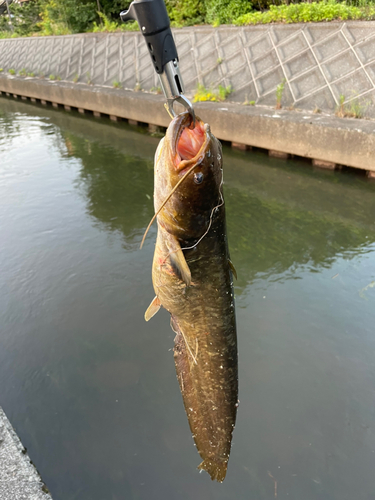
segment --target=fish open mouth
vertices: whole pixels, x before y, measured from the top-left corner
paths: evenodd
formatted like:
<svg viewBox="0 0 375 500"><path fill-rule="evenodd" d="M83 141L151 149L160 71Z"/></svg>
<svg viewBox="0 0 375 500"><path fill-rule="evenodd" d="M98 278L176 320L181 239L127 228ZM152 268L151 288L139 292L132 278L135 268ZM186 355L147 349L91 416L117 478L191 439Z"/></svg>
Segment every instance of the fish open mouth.
<svg viewBox="0 0 375 500"><path fill-rule="evenodd" d="M191 160L194 160L198 155L208 140L208 134L209 126L197 118L195 128L193 129L189 128L189 124L184 120L179 120L176 124L177 130L174 152L175 150L174 161L174 165L179 172L191 164Z"/></svg>

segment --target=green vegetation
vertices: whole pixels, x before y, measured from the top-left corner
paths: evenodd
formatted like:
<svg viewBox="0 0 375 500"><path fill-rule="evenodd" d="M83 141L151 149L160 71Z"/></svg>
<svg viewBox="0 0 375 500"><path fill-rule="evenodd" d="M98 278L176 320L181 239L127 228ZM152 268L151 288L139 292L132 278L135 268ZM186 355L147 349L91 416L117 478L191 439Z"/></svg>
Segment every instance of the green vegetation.
<svg viewBox="0 0 375 500"><path fill-rule="evenodd" d="M341 118L347 117L345 118L363 118L365 111L366 105L361 104L356 97L347 103L344 95L340 95L339 101L339 105L337 106L335 114Z"/></svg>
<svg viewBox="0 0 375 500"><path fill-rule="evenodd" d="M23 68L19 71L19 75L25 77L26 77L27 73L25 68Z"/></svg>
<svg viewBox="0 0 375 500"><path fill-rule="evenodd" d="M76 73L73 79L73 82L76 83L78 82L79 77L78 73Z"/></svg>
<svg viewBox="0 0 375 500"><path fill-rule="evenodd" d="M150 92L157 94L161 94L162 92L162 90L160 86L156 86L158 87L152 87L150 90Z"/></svg>
<svg viewBox="0 0 375 500"><path fill-rule="evenodd" d="M30 77L34 77L36 75L32 72L30 72L26 74L28 75L26 76Z"/></svg>
<svg viewBox="0 0 375 500"><path fill-rule="evenodd" d="M178 27L200 24L211 24L215 26L227 23L240 25L274 23L317 22L335 20L361 19L368 20L375 19L375 0L324 0L317 2L304 2L285 0L165 0L172 26ZM128 8L131 0L83 0L31 0L21 4L13 2L10 6L13 29L6 14L0 16L0 38L37 35L59 35L82 32L108 32L138 30L137 22L121 23L119 16L121 10ZM217 64L222 64L220 58Z"/></svg>
<svg viewBox="0 0 375 500"><path fill-rule="evenodd" d="M286 81L284 78L281 83L277 86L276 91L276 109L281 109L282 107L282 103L281 103L284 90Z"/></svg>
<svg viewBox="0 0 375 500"><path fill-rule="evenodd" d="M16 71L13 69L9 69L8 72L9 74L14 75L16 74Z"/></svg>
<svg viewBox="0 0 375 500"><path fill-rule="evenodd" d="M224 101L227 97L232 91L232 86L224 87L219 84L218 90L207 89L203 84L198 84L196 93L193 98L193 102L204 101L212 101L217 102Z"/></svg>
<svg viewBox="0 0 375 500"><path fill-rule="evenodd" d="M114 88L121 89L122 87L122 86L121 82L120 82L116 80L114 80L112 84Z"/></svg>
<svg viewBox="0 0 375 500"><path fill-rule="evenodd" d="M284 5L270 5L269 10L262 12L252 12L242 15L233 22L237 25L258 24L263 24L277 22L287 23L308 22L315 22L336 20L363 19L375 19L375 4L370 0L366 2L361 1L361 6L350 5L345 2L340 3L335 0L325 0L321 2L304 3Z"/></svg>
<svg viewBox="0 0 375 500"><path fill-rule="evenodd" d="M0 72L3 72L4 71L3 68L0 68Z"/></svg>
<svg viewBox="0 0 375 500"><path fill-rule="evenodd" d="M56 76L54 74L50 74L49 76L49 80L52 80L50 81L56 80Z"/></svg>

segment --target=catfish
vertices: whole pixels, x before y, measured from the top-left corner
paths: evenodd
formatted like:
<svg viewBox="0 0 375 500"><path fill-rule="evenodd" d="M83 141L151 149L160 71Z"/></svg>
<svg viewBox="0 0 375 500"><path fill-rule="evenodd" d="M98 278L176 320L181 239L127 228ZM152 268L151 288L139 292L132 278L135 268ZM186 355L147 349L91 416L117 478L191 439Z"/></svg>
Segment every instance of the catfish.
<svg viewBox="0 0 375 500"><path fill-rule="evenodd" d="M234 268L230 260L227 238L223 189L222 146L211 132L209 125L196 118L195 127L188 112L184 112L173 119L158 147L155 155L154 204L158 229L152 271L153 286L156 295L145 314L146 322L163 306L171 315L171 327L176 334L174 342L174 359L177 376L189 424L198 452L203 460L198 468L207 471L212 480L223 481L226 475L238 404L238 363L236 325L233 286Z"/></svg>

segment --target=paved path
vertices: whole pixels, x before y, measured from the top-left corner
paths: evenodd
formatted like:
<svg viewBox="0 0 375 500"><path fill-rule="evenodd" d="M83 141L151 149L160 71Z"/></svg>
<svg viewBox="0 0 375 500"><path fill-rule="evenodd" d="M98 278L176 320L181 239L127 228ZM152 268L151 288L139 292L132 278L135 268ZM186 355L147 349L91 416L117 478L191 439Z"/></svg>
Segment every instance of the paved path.
<svg viewBox="0 0 375 500"><path fill-rule="evenodd" d="M37 471L30 461L25 449L15 432L5 414L0 406L0 500L52 500L50 494L46 493L47 489L43 483Z"/></svg>

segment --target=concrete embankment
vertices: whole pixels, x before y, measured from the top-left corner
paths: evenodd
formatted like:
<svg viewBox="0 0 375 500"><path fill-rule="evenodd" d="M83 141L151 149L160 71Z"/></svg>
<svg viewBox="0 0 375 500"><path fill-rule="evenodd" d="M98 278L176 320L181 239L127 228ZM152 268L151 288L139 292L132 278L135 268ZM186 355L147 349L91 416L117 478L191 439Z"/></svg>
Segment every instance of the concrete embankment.
<svg viewBox="0 0 375 500"><path fill-rule="evenodd" d="M230 141L233 145L244 149L252 147L267 149L271 155L283 158L293 155L311 159L314 165L333 169L340 166L346 166L366 170L369 176L375 175L375 122L369 120L345 119L319 114L275 109L258 106L244 106L237 103L197 103L195 107L197 115L210 124L214 134L221 140ZM3 75L0 78L0 91L5 95L38 101L43 104L62 105L68 110L75 108L82 112L91 111L95 116L108 115L113 119L127 119L130 123L140 122L155 126L167 127L170 120L163 106L164 100L162 96L148 93L113 89L107 87L65 82L52 82L41 79L14 77Z"/></svg>
<svg viewBox="0 0 375 500"><path fill-rule="evenodd" d="M216 28L209 26L198 26L172 29L180 60L180 68L187 95L191 96L196 92L198 83L209 89L216 90L221 86L232 88L229 100L240 104L246 101L253 101L258 105L275 106L277 88L283 81L282 106L309 110L320 109L325 112L333 112L342 101L367 117L375 117L375 21L347 21L320 23L272 24L237 27L224 25ZM60 77L64 81L72 81L112 87L115 81L127 90L141 89L148 92L160 84L153 68L141 32L96 33L43 37L29 37L0 40L0 68L39 75Z"/></svg>
<svg viewBox="0 0 375 500"><path fill-rule="evenodd" d="M15 432L5 414L0 406L0 496L1 500L53 500L34 466L27 455L26 451Z"/></svg>

